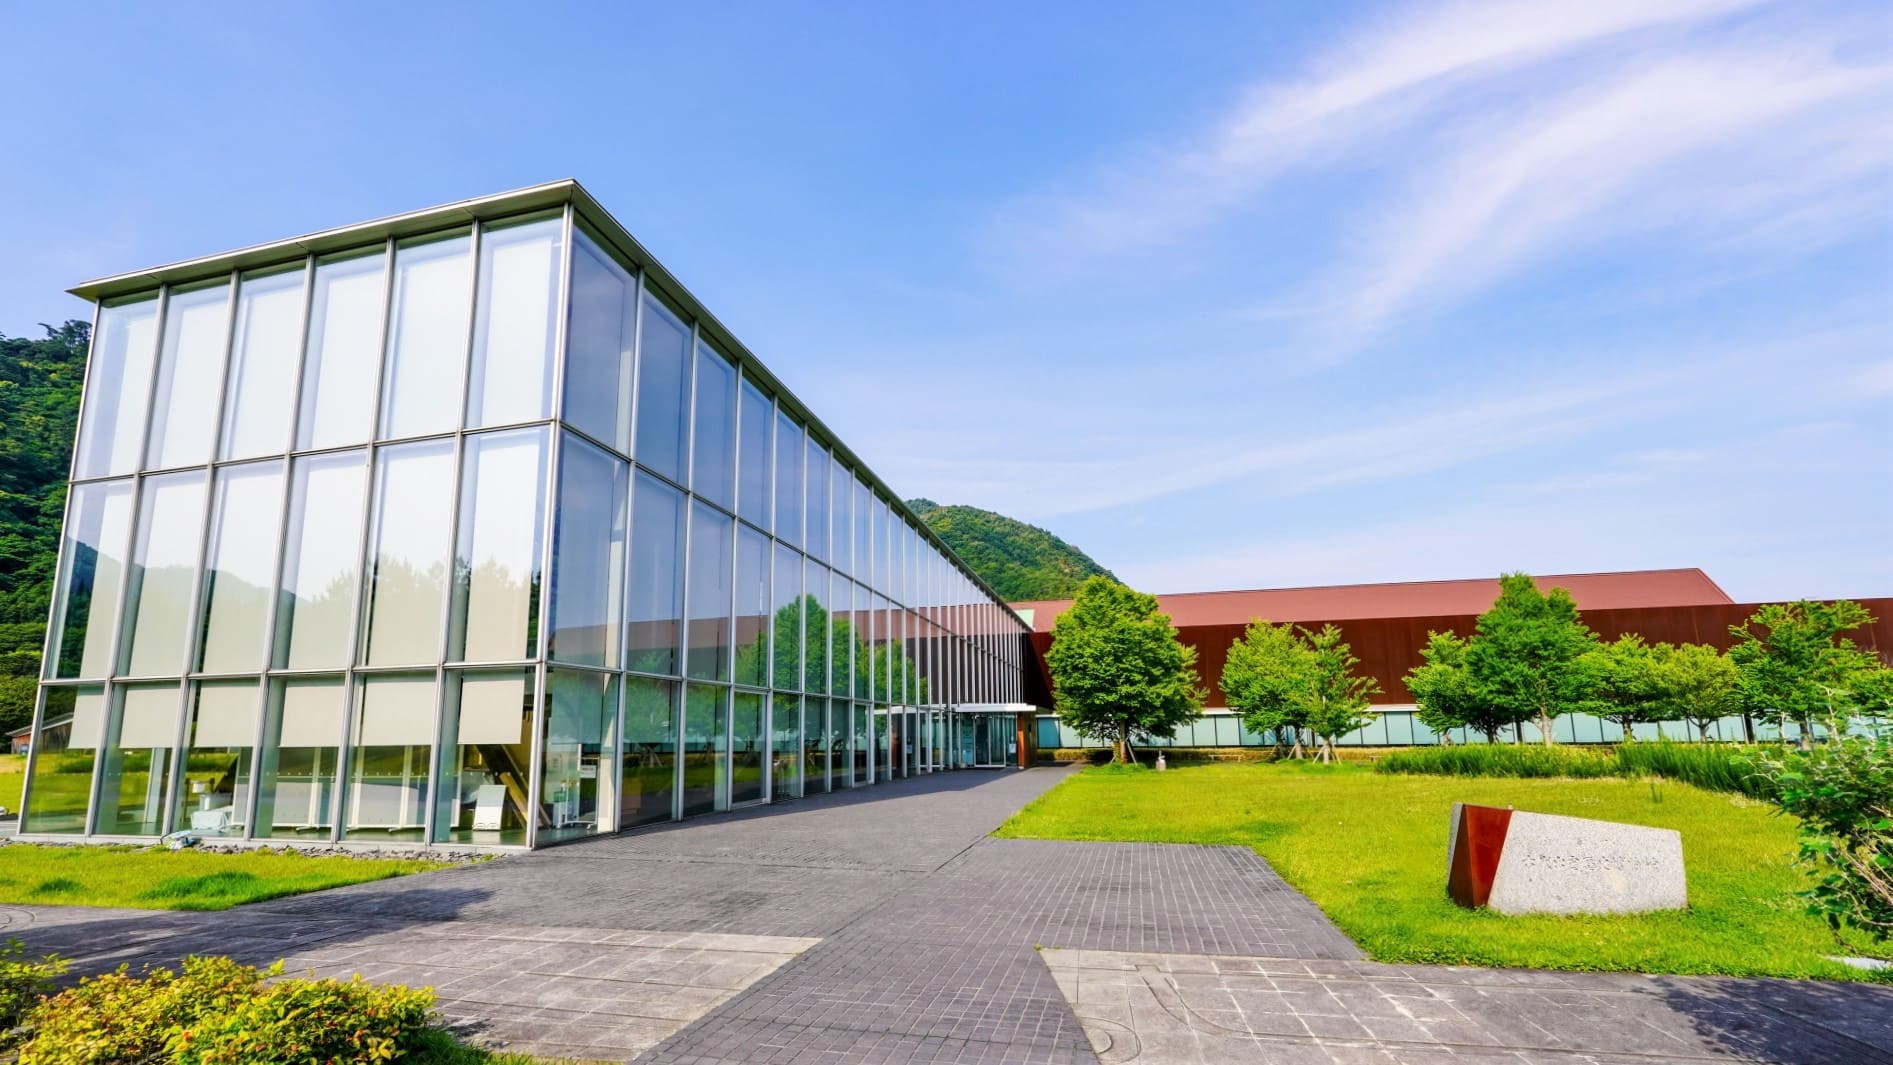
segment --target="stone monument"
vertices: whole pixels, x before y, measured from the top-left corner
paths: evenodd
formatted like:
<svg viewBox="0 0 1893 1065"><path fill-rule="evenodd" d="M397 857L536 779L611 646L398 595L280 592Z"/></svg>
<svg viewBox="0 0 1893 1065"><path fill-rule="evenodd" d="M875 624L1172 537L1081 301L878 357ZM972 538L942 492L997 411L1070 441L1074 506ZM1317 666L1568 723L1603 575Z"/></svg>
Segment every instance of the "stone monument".
<svg viewBox="0 0 1893 1065"><path fill-rule="evenodd" d="M1684 908L1688 903L1680 834L1674 830L1468 804L1454 803L1449 848L1448 894L1463 907L1485 906L1504 914L1541 913L1571 914L1631 913Z"/></svg>

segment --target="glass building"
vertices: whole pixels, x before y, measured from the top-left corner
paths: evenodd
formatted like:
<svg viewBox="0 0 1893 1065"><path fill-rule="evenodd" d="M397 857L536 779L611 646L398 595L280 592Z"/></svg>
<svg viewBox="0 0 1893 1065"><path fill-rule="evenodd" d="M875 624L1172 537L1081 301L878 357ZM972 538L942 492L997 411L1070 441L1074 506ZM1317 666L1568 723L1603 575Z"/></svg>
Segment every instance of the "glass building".
<svg viewBox="0 0 1893 1065"><path fill-rule="evenodd" d="M1028 628L576 182L560 182L88 283L73 291L97 305L20 830L27 836L153 837L178 831L251 840L530 846L947 768L1018 763L1037 737L1024 691Z"/></svg>

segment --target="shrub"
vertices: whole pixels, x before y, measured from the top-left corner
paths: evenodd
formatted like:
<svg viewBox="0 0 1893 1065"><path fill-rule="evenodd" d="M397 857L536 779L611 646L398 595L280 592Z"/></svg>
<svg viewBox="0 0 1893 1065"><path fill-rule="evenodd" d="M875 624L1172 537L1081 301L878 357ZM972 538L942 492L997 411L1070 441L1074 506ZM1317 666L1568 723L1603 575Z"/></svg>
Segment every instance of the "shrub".
<svg viewBox="0 0 1893 1065"><path fill-rule="evenodd" d="M1659 776L1710 790L1743 794L1755 798L1767 799L1773 790L1768 778L1756 772L1750 761L1751 748L1725 744L1688 744L1661 741L1626 744L1616 749L1617 776Z"/></svg>
<svg viewBox="0 0 1893 1065"><path fill-rule="evenodd" d="M50 990L53 980L67 968L65 961L52 956L36 961L26 960L23 943L16 939L8 939L0 948L0 1051L9 1045L8 1033L18 1027L43 994Z"/></svg>
<svg viewBox="0 0 1893 1065"><path fill-rule="evenodd" d="M1893 939L1893 742L1853 736L1806 751L1758 751L1750 763L1774 786L1772 801L1800 821L1799 860L1815 869L1818 880L1805 895L1811 911L1826 918L1832 926L1851 925L1882 941Z"/></svg>
<svg viewBox="0 0 1893 1065"><path fill-rule="evenodd" d="M1469 744L1404 750L1381 757L1375 764L1376 772L1477 777L1588 778L1614 775L1614 765L1608 755L1586 749L1561 746Z"/></svg>
<svg viewBox="0 0 1893 1065"><path fill-rule="evenodd" d="M45 1001L29 1018L32 1030L19 1052L18 1065L69 1065L80 1062L171 1062L180 1065L254 1065L394 1061L418 1044L433 1020L431 990L368 984L360 980L280 979L281 963L261 971L220 956L185 959L180 972L157 967L136 978L125 968L94 978Z"/></svg>

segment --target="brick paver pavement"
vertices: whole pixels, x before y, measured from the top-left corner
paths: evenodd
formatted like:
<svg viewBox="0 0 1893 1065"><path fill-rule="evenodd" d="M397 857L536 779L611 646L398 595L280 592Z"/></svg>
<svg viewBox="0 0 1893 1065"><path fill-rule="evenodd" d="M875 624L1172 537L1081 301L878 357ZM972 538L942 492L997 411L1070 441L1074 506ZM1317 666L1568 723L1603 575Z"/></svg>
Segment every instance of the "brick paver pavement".
<svg viewBox="0 0 1893 1065"><path fill-rule="evenodd" d="M1097 1062L1058 974L1042 958L1129 952L1178 958L1224 956L1358 975L1360 951L1247 848L992 839L987 834L1021 806L1069 775L1070 768L940 774L667 826L424 875L355 886L213 914L142 914L29 907L0 909L0 932L75 957L86 970L213 950L260 962L278 957L440 988L448 1015L504 1042L576 1057L705 1065L764 1062ZM1890 1043L1888 990L1844 985L1671 979L1662 1007L1642 1011L1639 1022L1697 1032L1693 1044L1749 1061L1755 1045L1781 1049L1781 1060L1826 1061L1788 1049L1850 1047L1849 1062L1868 1063ZM1521 973L1473 982L1463 993L1485 1002L1465 1015L1486 1033L1468 1045L1504 1047L1510 1061L1571 1061L1587 1030L1619 1023L1611 1001L1572 994L1558 974ZM1272 1041L1261 1061L1401 1061L1360 1034L1323 1036L1325 1000L1288 994L1269 1000L1305 1036ZM1460 987L1462 971L1412 968L1400 978ZM682 933L709 934L696 961L674 953L692 945L661 938ZM1768 1040L1715 1039L1717 1027L1768 1029ZM671 1003L697 1002L697 1012L675 1015ZM1121 1040L1106 1060L1124 1060Z"/></svg>

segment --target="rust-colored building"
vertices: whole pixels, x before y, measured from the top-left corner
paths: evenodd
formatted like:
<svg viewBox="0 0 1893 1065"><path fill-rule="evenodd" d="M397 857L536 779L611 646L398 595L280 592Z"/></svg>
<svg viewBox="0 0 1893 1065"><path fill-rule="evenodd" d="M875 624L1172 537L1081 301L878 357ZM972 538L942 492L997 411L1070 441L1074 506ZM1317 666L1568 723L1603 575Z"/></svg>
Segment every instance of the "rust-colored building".
<svg viewBox="0 0 1893 1065"><path fill-rule="evenodd" d="M1185 643L1197 648L1199 671L1209 691L1204 719L1176 737L1178 746L1260 745L1264 738L1242 730L1228 711L1220 680L1229 647L1254 619L1316 627L1337 624L1362 664L1360 669L1380 682L1376 721L1343 742L1360 744L1436 742L1436 737L1412 716L1413 704L1403 678L1417 665L1429 632L1448 631L1470 637L1478 615L1490 607L1500 591L1497 578L1169 594L1157 597ZM1625 633L1639 633L1651 642L1702 643L1727 649L1731 629L1752 615L1758 604L1737 603L1699 568L1539 576L1539 587L1569 589L1587 624L1607 641ZM1033 686L1052 687L1044 662L1054 621L1070 600L1018 602L1013 607L1031 626ZM1861 599L1876 621L1851 634L1855 642L1893 660L1893 598ZM1559 720L1560 739L1576 742L1598 742L1622 738L1615 726L1582 715ZM1040 747L1077 746L1081 741L1048 715L1040 715ZM1728 739L1741 735L1740 719L1728 719L1717 728ZM1682 726L1672 725L1666 734L1682 737ZM1537 733L1527 725L1527 739Z"/></svg>

